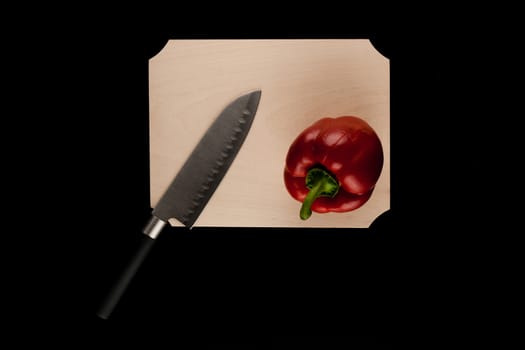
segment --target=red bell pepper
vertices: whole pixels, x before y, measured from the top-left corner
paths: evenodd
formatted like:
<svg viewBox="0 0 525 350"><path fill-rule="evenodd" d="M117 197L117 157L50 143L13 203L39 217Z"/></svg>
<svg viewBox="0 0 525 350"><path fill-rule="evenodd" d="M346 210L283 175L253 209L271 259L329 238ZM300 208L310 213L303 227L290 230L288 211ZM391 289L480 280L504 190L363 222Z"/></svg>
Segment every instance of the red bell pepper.
<svg viewBox="0 0 525 350"><path fill-rule="evenodd" d="M322 118L304 130L291 145L287 154L284 175L284 181L287 189L291 196L303 203L300 212L300 218L304 220L308 219L314 211L319 213L334 212L346 212L354 210L362 206L370 198L383 166L383 152L381 143L376 133L369 124L360 118L353 116L344 116L335 118Z"/></svg>

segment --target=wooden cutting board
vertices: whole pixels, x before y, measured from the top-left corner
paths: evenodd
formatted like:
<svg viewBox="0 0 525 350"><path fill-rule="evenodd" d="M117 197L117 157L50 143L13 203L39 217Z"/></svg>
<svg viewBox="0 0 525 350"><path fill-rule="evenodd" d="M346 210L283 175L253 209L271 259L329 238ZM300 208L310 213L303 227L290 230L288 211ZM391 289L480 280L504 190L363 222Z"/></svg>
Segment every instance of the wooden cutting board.
<svg viewBox="0 0 525 350"><path fill-rule="evenodd" d="M227 104L239 96L257 89L262 90L262 95L255 119L246 140L228 172L196 222L194 226L233 227L308 227L353 228L369 227L373 220L390 208L390 94L389 61L376 50L367 39L336 39L332 40L171 40L149 63L150 155L151 207L155 205L207 128ZM335 116L354 115L365 119L376 131L382 142L385 158L384 166L375 190L369 201L359 209L346 213L313 214L310 219L303 221L299 218L300 203L292 198L285 189L283 175L286 154L295 137L305 128L322 117ZM171 225L182 226L173 220Z"/></svg>

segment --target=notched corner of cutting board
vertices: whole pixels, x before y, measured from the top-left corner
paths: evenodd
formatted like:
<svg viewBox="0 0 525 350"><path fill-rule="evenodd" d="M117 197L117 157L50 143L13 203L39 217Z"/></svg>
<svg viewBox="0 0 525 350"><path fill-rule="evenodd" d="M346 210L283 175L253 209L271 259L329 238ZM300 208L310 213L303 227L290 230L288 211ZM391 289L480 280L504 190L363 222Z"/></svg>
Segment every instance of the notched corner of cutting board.
<svg viewBox="0 0 525 350"><path fill-rule="evenodd" d="M386 45L385 43L380 40L368 39L367 40L367 41L376 52L381 56L388 61L390 61L390 58L388 57L389 53L389 49L382 46L382 45Z"/></svg>
<svg viewBox="0 0 525 350"><path fill-rule="evenodd" d="M163 52L166 47L168 43L172 41L172 39L166 38L155 38L155 40L149 40L148 42L149 46L145 48L146 52L146 57L150 60L154 58L162 52Z"/></svg>
<svg viewBox="0 0 525 350"><path fill-rule="evenodd" d="M386 227L390 227L392 223L392 212L390 207L383 212L378 215L373 219L368 227L368 228L373 229L380 229Z"/></svg>

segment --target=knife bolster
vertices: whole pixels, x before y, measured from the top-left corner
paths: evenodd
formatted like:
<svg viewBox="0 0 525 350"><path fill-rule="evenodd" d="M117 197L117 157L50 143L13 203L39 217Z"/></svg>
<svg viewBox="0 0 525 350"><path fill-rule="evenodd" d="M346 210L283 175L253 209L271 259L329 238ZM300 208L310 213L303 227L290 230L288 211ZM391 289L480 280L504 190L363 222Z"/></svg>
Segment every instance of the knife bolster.
<svg viewBox="0 0 525 350"><path fill-rule="evenodd" d="M153 215L143 230L143 233L153 239L156 239L166 224L166 222Z"/></svg>

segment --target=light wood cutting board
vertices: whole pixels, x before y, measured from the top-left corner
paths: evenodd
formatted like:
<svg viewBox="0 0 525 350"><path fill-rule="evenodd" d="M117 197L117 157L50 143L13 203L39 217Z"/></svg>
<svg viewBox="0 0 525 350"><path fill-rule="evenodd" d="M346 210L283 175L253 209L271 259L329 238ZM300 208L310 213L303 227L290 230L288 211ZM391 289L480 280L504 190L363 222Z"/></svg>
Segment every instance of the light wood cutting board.
<svg viewBox="0 0 525 350"><path fill-rule="evenodd" d="M149 63L151 207L155 205L205 131L226 105L240 95L259 89L262 93L258 111L247 138L228 172L196 222L194 226L233 227L308 227L353 228L369 227L373 220L390 208L390 94L389 61L376 50L367 39L335 39L331 40L171 40ZM303 221L299 218L300 203L292 198L285 189L283 178L285 159L289 146L302 130L322 117L335 116L352 115L362 117L375 129L382 142L385 160L383 169L371 199L357 210L346 213L313 214L310 219ZM182 226L173 219L172 226Z"/></svg>

